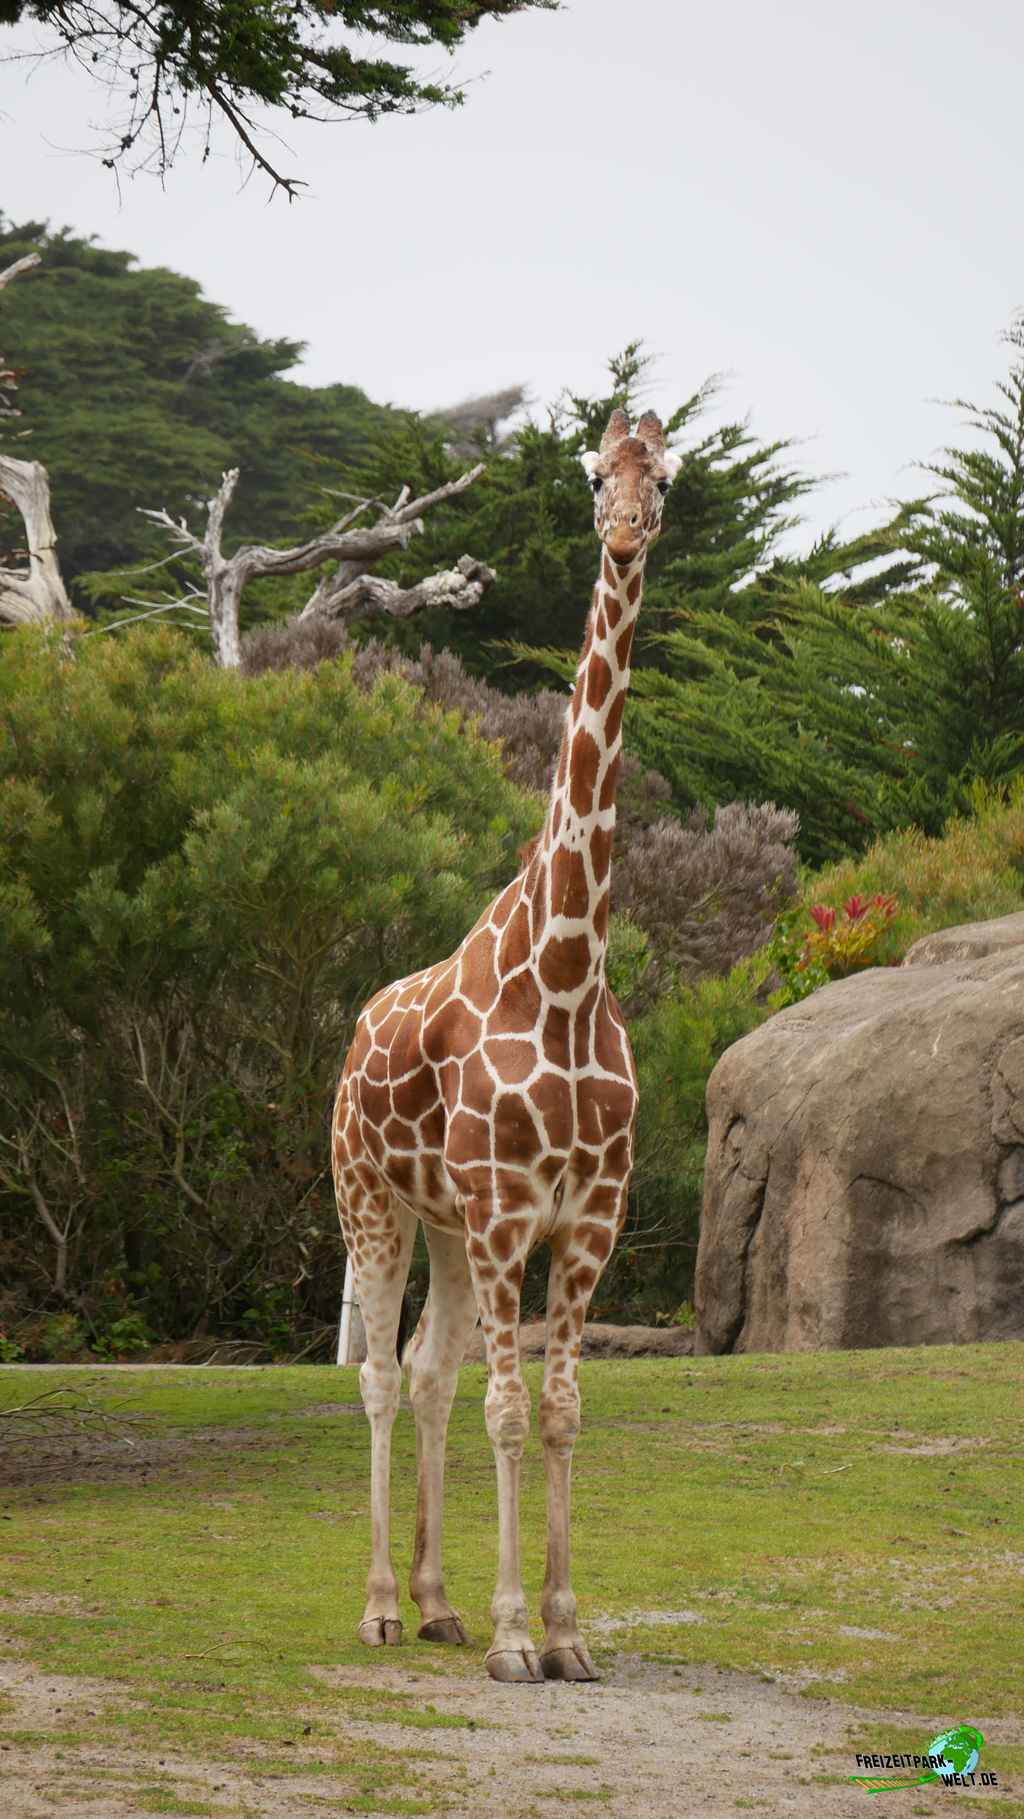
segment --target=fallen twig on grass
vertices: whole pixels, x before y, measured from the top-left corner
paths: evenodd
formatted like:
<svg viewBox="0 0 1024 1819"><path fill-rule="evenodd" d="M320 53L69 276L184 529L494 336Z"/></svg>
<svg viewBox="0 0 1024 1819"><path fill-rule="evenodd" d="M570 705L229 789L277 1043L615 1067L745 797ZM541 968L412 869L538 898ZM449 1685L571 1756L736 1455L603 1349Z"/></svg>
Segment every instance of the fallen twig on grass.
<svg viewBox="0 0 1024 1819"><path fill-rule="evenodd" d="M125 1430L127 1425L147 1422L152 1418L141 1415L120 1413L125 1402L99 1403L89 1395L89 1384L80 1390L62 1385L40 1392L23 1403L0 1409L0 1441L13 1438L21 1439L42 1433L65 1436L102 1433L134 1449L136 1443Z"/></svg>

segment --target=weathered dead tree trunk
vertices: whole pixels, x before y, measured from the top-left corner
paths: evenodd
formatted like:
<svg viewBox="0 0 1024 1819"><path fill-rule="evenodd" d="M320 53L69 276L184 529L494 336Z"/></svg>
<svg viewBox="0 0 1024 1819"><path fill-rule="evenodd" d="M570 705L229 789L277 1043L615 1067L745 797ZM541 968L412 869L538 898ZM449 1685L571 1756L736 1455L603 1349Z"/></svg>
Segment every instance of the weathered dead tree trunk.
<svg viewBox="0 0 1024 1819"><path fill-rule="evenodd" d="M343 623L375 612L402 618L431 605L443 605L460 610L476 605L495 574L484 564L464 555L453 569L427 577L408 589L369 573L376 560L406 546L423 529L422 514L434 505L465 490L485 469L480 463L462 476L412 501L406 487L392 506L364 498L325 532L287 550L247 545L225 558L221 546L224 519L238 481L239 469L227 470L216 495L208 502L206 531L200 538L166 511L145 510L144 515L167 532L182 552L198 559L206 590L191 589L185 596L148 608L152 615L183 610L195 616L204 600L217 663L224 668L238 668L241 660L240 607L244 587L255 578L312 571L330 562L336 565L332 574L320 582L299 615L300 620L319 615ZM376 523L356 528L354 521L373 507L380 513ZM147 605L129 598L129 604Z"/></svg>
<svg viewBox="0 0 1024 1819"><path fill-rule="evenodd" d="M19 512L24 525L27 566L23 568L0 567L0 623L11 625L38 623L68 623L74 616L63 582L56 553L57 540L51 514L48 476L44 465L0 453L0 494L9 499ZM16 388L15 374L0 359L0 423L20 416L11 398ZM0 273L0 290L22 273L40 264L39 254L29 254Z"/></svg>

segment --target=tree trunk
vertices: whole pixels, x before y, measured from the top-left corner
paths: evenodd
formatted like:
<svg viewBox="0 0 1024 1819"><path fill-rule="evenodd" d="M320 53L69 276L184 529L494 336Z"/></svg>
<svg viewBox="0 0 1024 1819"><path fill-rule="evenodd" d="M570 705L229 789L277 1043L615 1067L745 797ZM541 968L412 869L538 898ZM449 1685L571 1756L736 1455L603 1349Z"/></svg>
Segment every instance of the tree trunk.
<svg viewBox="0 0 1024 1819"><path fill-rule="evenodd" d="M239 613L242 577L230 563L222 563L215 566L209 578L210 625L216 663L223 668L238 669L241 661Z"/></svg>
<svg viewBox="0 0 1024 1819"><path fill-rule="evenodd" d="M48 475L42 464L0 455L0 492L12 501L24 521L28 560L28 570L0 569L0 622L11 624L69 623L74 617L65 589L56 555L56 534L51 517Z"/></svg>
<svg viewBox="0 0 1024 1819"><path fill-rule="evenodd" d="M56 1255L53 1284L55 1291L63 1297L67 1292L67 1264L70 1217L62 1229L58 1226L34 1177L29 1174L29 1190L41 1221L55 1245Z"/></svg>
<svg viewBox="0 0 1024 1819"><path fill-rule="evenodd" d="M0 494L12 500L24 523L28 563L26 570L0 568L0 624L69 623L74 616L65 590L56 555L56 535L51 516L48 474L42 464L0 454ZM17 387L15 370L5 368L0 360L0 420L16 419L20 415L12 399ZM40 255L31 253L0 272L0 290L18 276L40 265Z"/></svg>

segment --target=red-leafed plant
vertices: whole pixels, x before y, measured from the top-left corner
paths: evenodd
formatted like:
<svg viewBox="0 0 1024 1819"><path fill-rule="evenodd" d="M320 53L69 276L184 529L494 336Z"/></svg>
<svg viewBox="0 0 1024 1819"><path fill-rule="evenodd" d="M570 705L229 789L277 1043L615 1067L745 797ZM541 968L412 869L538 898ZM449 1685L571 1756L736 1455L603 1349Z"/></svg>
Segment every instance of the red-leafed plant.
<svg viewBox="0 0 1024 1819"><path fill-rule="evenodd" d="M780 917L770 948L771 957L783 983L774 1001L781 1006L798 1001L831 980L846 977L875 963L878 942L897 911L897 897L879 893L870 898L854 894L843 905L841 911L830 905L816 904ZM814 926L808 929L805 917L809 916Z"/></svg>

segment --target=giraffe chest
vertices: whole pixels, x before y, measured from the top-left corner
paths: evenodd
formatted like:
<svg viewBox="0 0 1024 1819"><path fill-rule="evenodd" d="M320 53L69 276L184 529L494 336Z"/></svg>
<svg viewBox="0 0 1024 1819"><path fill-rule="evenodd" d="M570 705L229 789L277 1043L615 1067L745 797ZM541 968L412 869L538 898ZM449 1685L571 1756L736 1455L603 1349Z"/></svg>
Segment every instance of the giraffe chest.
<svg viewBox="0 0 1024 1819"><path fill-rule="evenodd" d="M629 1168L636 1097L632 1060L621 1018L605 986L595 986L574 1010L546 1004L529 974L520 974L498 992L485 1012L457 998L425 1021L418 1006L395 1011L382 1022L351 1076L351 1090L362 1146L391 1190L426 1222L451 1230L462 1225L462 1199L485 1181L509 1211L531 1209L543 1225L562 1201L567 1183L625 1179Z"/></svg>

